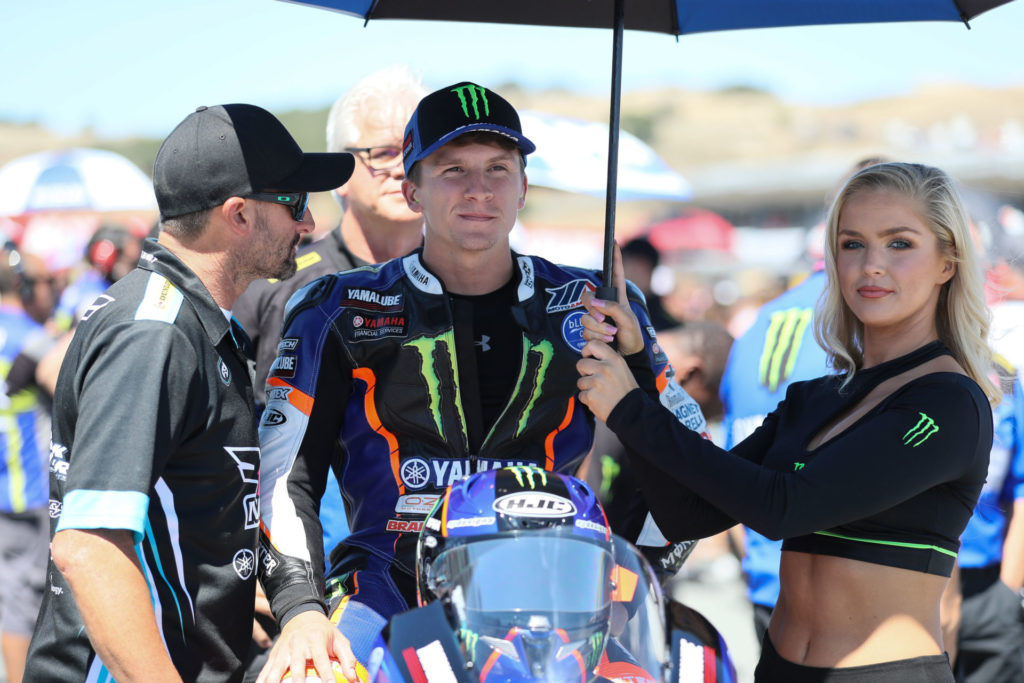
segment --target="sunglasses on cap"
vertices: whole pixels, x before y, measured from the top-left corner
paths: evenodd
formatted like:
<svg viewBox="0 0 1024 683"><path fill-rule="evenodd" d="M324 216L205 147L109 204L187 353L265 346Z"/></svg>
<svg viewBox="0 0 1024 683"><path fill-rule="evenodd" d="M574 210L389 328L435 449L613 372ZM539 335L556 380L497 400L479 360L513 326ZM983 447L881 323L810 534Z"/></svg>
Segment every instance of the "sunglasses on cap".
<svg viewBox="0 0 1024 683"><path fill-rule="evenodd" d="M257 200L280 204L290 207L293 219L298 222L302 222L306 210L308 205L309 197L309 192L290 193L280 192L262 192L247 195L244 197Z"/></svg>

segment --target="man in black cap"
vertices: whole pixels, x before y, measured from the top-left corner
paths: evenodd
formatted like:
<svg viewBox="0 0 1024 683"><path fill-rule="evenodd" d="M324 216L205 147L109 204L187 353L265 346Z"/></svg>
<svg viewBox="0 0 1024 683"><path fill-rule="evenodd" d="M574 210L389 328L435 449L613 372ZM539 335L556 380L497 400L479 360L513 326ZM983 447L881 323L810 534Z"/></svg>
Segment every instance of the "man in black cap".
<svg viewBox="0 0 1024 683"><path fill-rule="evenodd" d="M254 278L289 276L295 269L295 250L301 236L314 228L306 206L309 192L335 189L350 177L354 161L350 154L304 154L280 122L267 111L247 104L200 107L171 133L159 150L152 174L163 226L158 241L147 241L138 268L110 287L82 316L60 372L56 390L49 464L52 532L46 594L29 653L26 681L144 680L239 681L242 660L250 641L256 577L260 454L254 418L248 339L231 316L230 307Z"/></svg>
<svg viewBox="0 0 1024 683"><path fill-rule="evenodd" d="M601 280L595 271L561 266L511 251L508 237L526 197L526 155L534 151L511 104L486 87L464 82L436 91L420 101L404 131L404 199L426 222L423 248L383 264L322 277L298 292L289 303L279 350L267 383L267 405L260 427L263 467L261 474L261 580L283 632L258 680L277 682L286 669L299 672L310 658L324 681L333 680L328 657L341 661L347 676L353 679L352 657L367 666L369 680L375 680L371 645L390 617L416 604L415 545L424 519L446 486L472 473L507 466L535 466L572 474L591 446L595 420L576 398L577 364L583 344L583 299ZM318 504L330 468L335 472L347 506L351 535L331 553L332 569L325 586ZM660 373L667 362L648 331L639 354ZM639 291L631 287L628 300L641 322L648 321Z"/></svg>

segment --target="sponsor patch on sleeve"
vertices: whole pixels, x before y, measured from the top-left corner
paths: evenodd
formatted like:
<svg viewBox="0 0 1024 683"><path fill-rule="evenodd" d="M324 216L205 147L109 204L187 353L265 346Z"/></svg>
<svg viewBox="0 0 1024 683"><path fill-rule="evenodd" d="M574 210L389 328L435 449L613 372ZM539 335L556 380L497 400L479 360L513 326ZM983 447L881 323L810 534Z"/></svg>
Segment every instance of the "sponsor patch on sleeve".
<svg viewBox="0 0 1024 683"><path fill-rule="evenodd" d="M280 355L274 361L270 368L269 375L273 377L290 378L294 378L297 366L297 357L290 355Z"/></svg>
<svg viewBox="0 0 1024 683"><path fill-rule="evenodd" d="M590 281L586 279L577 279L553 289L544 290L551 295L545 311L550 314L571 310L583 306L582 295L587 291L596 292L596 286Z"/></svg>
<svg viewBox="0 0 1024 683"><path fill-rule="evenodd" d="M582 349L586 342L583 336L583 332L584 328L582 323L583 311L575 311L567 315L563 319L561 332L564 340L568 346L578 353L581 353Z"/></svg>

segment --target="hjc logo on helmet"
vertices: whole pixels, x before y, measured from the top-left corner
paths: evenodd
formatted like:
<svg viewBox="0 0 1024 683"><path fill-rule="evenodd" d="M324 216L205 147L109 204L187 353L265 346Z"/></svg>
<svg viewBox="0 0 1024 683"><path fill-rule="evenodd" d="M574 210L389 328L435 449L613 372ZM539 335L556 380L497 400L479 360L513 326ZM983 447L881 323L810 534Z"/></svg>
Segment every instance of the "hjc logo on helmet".
<svg viewBox="0 0 1024 683"><path fill-rule="evenodd" d="M576 514L577 510L574 504L569 499L540 491L525 491L502 496L496 499L493 504L493 510L506 515L517 516L563 517Z"/></svg>

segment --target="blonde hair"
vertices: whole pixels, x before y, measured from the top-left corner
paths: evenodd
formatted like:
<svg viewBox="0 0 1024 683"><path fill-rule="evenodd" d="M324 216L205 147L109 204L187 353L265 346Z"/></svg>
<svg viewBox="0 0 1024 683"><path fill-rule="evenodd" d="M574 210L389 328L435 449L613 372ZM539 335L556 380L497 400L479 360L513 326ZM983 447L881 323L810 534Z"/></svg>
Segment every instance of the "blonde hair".
<svg viewBox="0 0 1024 683"><path fill-rule="evenodd" d="M838 282L837 258L839 217L846 202L858 192L871 191L891 192L914 200L919 207L920 217L937 238L940 251L957 265L955 275L941 287L935 319L938 336L968 375L977 382L990 401L998 402L1000 391L988 377L992 361L992 352L987 343L990 315L984 298L984 280L970 235L967 216L954 181L942 170L921 164L888 162L867 167L854 174L839 191L829 212L826 231L825 260L828 283L817 305L814 318L814 333L819 344L825 349L832 367L845 374L847 383L863 362L863 326L843 299Z"/></svg>

